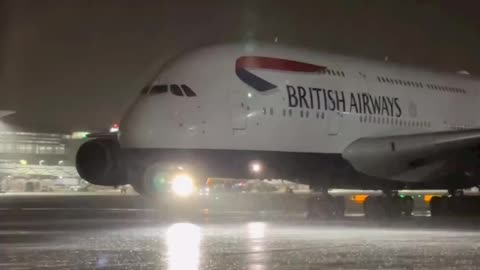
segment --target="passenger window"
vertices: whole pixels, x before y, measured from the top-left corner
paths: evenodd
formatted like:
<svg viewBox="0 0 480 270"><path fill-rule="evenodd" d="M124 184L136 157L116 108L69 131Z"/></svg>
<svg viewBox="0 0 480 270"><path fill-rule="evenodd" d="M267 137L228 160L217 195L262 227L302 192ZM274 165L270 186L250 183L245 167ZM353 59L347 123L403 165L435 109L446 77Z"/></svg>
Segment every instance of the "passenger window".
<svg viewBox="0 0 480 270"><path fill-rule="evenodd" d="M180 96L184 96L182 91L180 87L178 85L174 84L170 85L170 90L173 95Z"/></svg>
<svg viewBox="0 0 480 270"><path fill-rule="evenodd" d="M291 118L292 114L292 109L289 109L289 115Z"/></svg>
<svg viewBox="0 0 480 270"><path fill-rule="evenodd" d="M300 116L302 119L304 115L303 110L300 110Z"/></svg>
<svg viewBox="0 0 480 270"><path fill-rule="evenodd" d="M305 116L307 118L309 118L309 111L306 111Z"/></svg>
<svg viewBox="0 0 480 270"><path fill-rule="evenodd" d="M321 119L324 119L325 118L325 114L326 113L322 112L321 117Z"/></svg>
<svg viewBox="0 0 480 270"><path fill-rule="evenodd" d="M274 112L273 108L270 108L270 115L273 116Z"/></svg>
<svg viewBox="0 0 480 270"><path fill-rule="evenodd" d="M286 108L285 110L284 108L282 113L285 118L286 115Z"/></svg>
<svg viewBox="0 0 480 270"><path fill-rule="evenodd" d="M152 94L157 94L166 93L168 89L167 90L168 86L166 85L156 85L151 88L149 93Z"/></svg>
<svg viewBox="0 0 480 270"><path fill-rule="evenodd" d="M266 108L263 108L263 114L266 115L267 113Z"/></svg>

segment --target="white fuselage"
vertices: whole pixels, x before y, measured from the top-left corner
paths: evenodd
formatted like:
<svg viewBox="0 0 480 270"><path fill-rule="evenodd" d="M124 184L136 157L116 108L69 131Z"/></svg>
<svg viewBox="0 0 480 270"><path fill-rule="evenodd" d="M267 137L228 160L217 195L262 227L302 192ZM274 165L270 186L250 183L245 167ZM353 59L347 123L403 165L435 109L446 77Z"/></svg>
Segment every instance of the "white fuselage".
<svg viewBox="0 0 480 270"><path fill-rule="evenodd" d="M167 90L155 92L151 89L142 94L126 114L120 126L120 145L126 149L198 149L247 150L310 153L341 153L351 143L359 138L375 136L395 135L478 127L479 119L476 113L480 100L476 90L478 82L465 75L435 73L397 66L387 63L379 63L314 52L306 50L264 45L225 45L200 49L184 55L168 63L154 82L153 86L165 86ZM260 65L256 67L247 65L245 70L277 87L267 91L259 91L239 78L235 65L238 59L246 56L256 56L295 61L326 67L320 72L305 72L270 69ZM182 91L183 97L172 93L171 85L187 85L197 95L188 97Z"/></svg>

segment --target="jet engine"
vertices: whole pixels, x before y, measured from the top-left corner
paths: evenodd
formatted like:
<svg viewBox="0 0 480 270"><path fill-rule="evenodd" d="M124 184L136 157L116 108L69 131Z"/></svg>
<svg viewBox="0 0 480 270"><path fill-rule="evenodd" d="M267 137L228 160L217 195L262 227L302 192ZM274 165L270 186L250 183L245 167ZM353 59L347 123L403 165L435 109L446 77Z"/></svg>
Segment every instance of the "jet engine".
<svg viewBox="0 0 480 270"><path fill-rule="evenodd" d="M106 186L116 186L128 184L128 176L127 167L123 163L119 144L116 139L104 138L97 138L84 143L79 149L76 156L76 168L80 176L87 181L92 184Z"/></svg>

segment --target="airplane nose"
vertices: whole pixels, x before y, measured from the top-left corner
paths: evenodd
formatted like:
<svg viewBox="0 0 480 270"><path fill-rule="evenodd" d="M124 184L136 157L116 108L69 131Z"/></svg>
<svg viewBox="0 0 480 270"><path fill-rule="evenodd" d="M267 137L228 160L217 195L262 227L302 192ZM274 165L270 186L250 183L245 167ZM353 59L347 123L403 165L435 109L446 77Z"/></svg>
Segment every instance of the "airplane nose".
<svg viewBox="0 0 480 270"><path fill-rule="evenodd" d="M153 129L156 123L160 122L158 118L160 117L155 111L155 101L151 98L144 98L142 97L132 105L125 115L120 124L119 135L119 140L122 147L134 147L132 148L140 147L147 144L151 139L149 135L153 133ZM165 121L161 121L165 125Z"/></svg>

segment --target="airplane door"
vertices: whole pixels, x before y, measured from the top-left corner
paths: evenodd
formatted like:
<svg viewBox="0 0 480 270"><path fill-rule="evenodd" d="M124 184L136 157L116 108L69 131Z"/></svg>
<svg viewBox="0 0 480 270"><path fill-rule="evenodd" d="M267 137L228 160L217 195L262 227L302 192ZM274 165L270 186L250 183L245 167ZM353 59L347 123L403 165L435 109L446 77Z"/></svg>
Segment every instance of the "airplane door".
<svg viewBox="0 0 480 270"><path fill-rule="evenodd" d="M241 135L245 134L247 126L248 105L246 101L244 91L239 90L235 89L231 92L230 101L231 108L232 114L232 130L234 135Z"/></svg>
<svg viewBox="0 0 480 270"><path fill-rule="evenodd" d="M330 112L327 114L328 128L328 135L333 136L335 136L339 134L340 130L340 124L339 122L342 115L341 116L341 112Z"/></svg>

